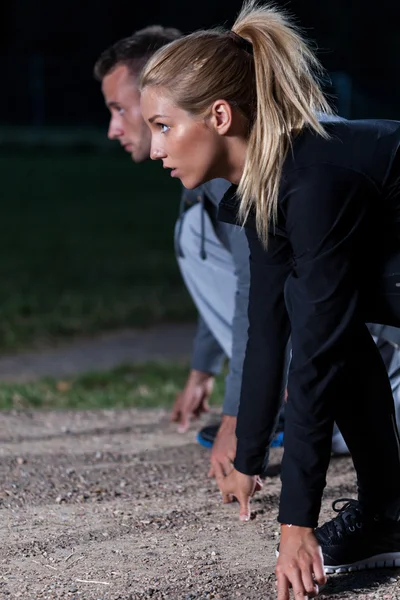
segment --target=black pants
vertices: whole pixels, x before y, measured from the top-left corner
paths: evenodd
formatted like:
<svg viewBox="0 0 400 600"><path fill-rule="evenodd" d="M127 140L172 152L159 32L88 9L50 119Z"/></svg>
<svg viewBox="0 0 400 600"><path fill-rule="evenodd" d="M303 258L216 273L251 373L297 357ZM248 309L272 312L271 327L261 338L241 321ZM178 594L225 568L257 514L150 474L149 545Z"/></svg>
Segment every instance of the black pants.
<svg viewBox="0 0 400 600"><path fill-rule="evenodd" d="M337 400L334 417L352 455L358 479L359 498L365 505L373 510L384 509L388 515L396 519L400 517L400 441L396 424L394 403L386 368L377 348L373 348L377 357L373 356L371 349L375 345L366 327L365 344L360 349L360 354L355 357L348 383L349 391L352 396L352 402ZM400 254L393 254L386 260L379 279L372 278L363 285L363 309L366 313L366 321L369 322L400 327ZM374 362L369 370L369 363L373 358ZM376 365L377 359L380 363L380 369Z"/></svg>

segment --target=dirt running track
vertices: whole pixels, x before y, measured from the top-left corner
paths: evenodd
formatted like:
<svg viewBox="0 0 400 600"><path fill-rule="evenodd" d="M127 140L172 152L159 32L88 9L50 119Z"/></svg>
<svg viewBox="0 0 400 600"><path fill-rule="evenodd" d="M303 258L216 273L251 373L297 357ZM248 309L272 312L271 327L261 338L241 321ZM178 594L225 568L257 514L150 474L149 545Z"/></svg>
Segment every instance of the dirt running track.
<svg viewBox="0 0 400 600"><path fill-rule="evenodd" d="M184 436L176 434L163 411L104 411L79 413L21 413L3 414L0 428L1 510L0 600L51 600L125 600L160 599L187 600L226 599L268 600L276 597L274 582L274 551L277 541L277 503L280 487L279 473L280 449L272 453L271 472L263 491L253 503L255 517L248 525L237 521L237 506L222 506L215 484L206 478L208 451L195 444L194 430ZM320 597L333 600L400 599L400 570L386 570L331 576ZM331 466L322 517L329 515L332 499L354 493L354 474L349 459L336 459Z"/></svg>

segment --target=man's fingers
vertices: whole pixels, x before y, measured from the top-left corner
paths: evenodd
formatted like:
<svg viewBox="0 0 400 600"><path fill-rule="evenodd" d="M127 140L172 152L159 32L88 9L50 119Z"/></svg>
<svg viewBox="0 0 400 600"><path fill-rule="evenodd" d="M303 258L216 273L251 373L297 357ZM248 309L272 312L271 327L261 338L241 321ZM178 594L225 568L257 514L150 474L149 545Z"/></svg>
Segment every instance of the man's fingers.
<svg viewBox="0 0 400 600"><path fill-rule="evenodd" d="M201 409L202 407L202 412L207 413L205 412L209 412L210 409L209 406L208 400L207 398L202 402Z"/></svg>
<svg viewBox="0 0 400 600"><path fill-rule="evenodd" d="M170 418L171 422L175 422L179 421L180 417L181 410L180 407L180 401L179 403L180 398L180 394L178 394L176 398L175 404L174 404Z"/></svg>
<svg viewBox="0 0 400 600"><path fill-rule="evenodd" d="M191 413L192 411L193 416L197 418L201 415L203 411L202 408L203 404L206 400L203 389L201 388L197 388L193 391L193 395L191 401L192 409Z"/></svg>
<svg viewBox="0 0 400 600"><path fill-rule="evenodd" d="M225 477L230 474L233 469L233 465L231 461L227 457L223 456L221 460L213 457L211 459L211 466L209 474L213 468L213 475L217 479L221 479Z"/></svg>
<svg viewBox="0 0 400 600"><path fill-rule="evenodd" d="M211 465L208 473L208 477L210 478L214 478L215 476L215 471L213 466Z"/></svg>
<svg viewBox="0 0 400 600"><path fill-rule="evenodd" d="M181 417L180 422L178 428L178 433L186 433L190 426L190 417L189 415L186 411L185 413L181 413Z"/></svg>
<svg viewBox="0 0 400 600"><path fill-rule="evenodd" d="M231 503L233 502L233 498L232 494L226 493L222 493L222 501L225 505L227 503Z"/></svg>
<svg viewBox="0 0 400 600"><path fill-rule="evenodd" d="M222 492L225 487L225 474L222 465L219 461L212 461L211 466L213 470L214 476L217 482L218 487Z"/></svg>
<svg viewBox="0 0 400 600"><path fill-rule="evenodd" d="M222 466L223 471L225 476L228 476L234 468L232 462L226 457L224 457L224 458L220 463Z"/></svg>
<svg viewBox="0 0 400 600"><path fill-rule="evenodd" d="M194 407L192 411L193 417L198 418L200 417L203 411L202 410L202 401L200 400L196 400L194 404Z"/></svg>
<svg viewBox="0 0 400 600"><path fill-rule="evenodd" d="M222 496L222 501L224 504L233 502L233 497L227 486L225 477L222 468L220 464L216 465L215 466L216 478L217 484L221 492Z"/></svg>

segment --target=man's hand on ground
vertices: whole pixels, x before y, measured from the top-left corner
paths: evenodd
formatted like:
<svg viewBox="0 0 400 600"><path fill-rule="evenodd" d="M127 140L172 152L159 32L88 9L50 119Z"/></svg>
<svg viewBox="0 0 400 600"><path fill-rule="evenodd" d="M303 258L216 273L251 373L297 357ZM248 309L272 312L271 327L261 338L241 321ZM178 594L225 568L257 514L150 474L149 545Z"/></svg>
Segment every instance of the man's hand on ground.
<svg viewBox="0 0 400 600"><path fill-rule="evenodd" d="M236 449L237 441L235 433L237 418L229 415L223 415L221 424L214 442L212 448L210 460L211 464L208 476L220 479L229 474L233 467L233 463L236 453Z"/></svg>
<svg viewBox="0 0 400 600"><path fill-rule="evenodd" d="M191 369L185 387L177 396L171 415L171 421L178 422L178 430L181 434L187 431L193 418L198 418L204 412L209 411L208 400L213 390L214 380L214 376L208 373Z"/></svg>
<svg viewBox="0 0 400 600"><path fill-rule="evenodd" d="M217 483L222 495L223 503L230 503L235 499L239 502L240 508L240 512L239 517L241 521L249 521L251 516L250 507L250 500L253 495L262 488L263 484L258 476L249 476L241 473L233 468L228 476L224 477L217 476Z"/></svg>

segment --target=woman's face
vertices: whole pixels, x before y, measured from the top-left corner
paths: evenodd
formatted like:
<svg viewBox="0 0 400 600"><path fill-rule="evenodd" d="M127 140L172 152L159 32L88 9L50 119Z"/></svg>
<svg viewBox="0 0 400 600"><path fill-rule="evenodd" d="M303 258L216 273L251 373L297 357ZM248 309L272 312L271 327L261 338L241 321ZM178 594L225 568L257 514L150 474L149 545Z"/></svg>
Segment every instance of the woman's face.
<svg viewBox="0 0 400 600"><path fill-rule="evenodd" d="M141 107L143 118L150 128L151 134L151 147L150 156L152 160L162 159L164 168L172 169L171 176L179 178L186 188L192 189L211 179L221 176L223 148L223 141L213 127L211 123L203 118L193 116L184 110L179 108L158 88L146 87L143 91L141 97Z"/></svg>

